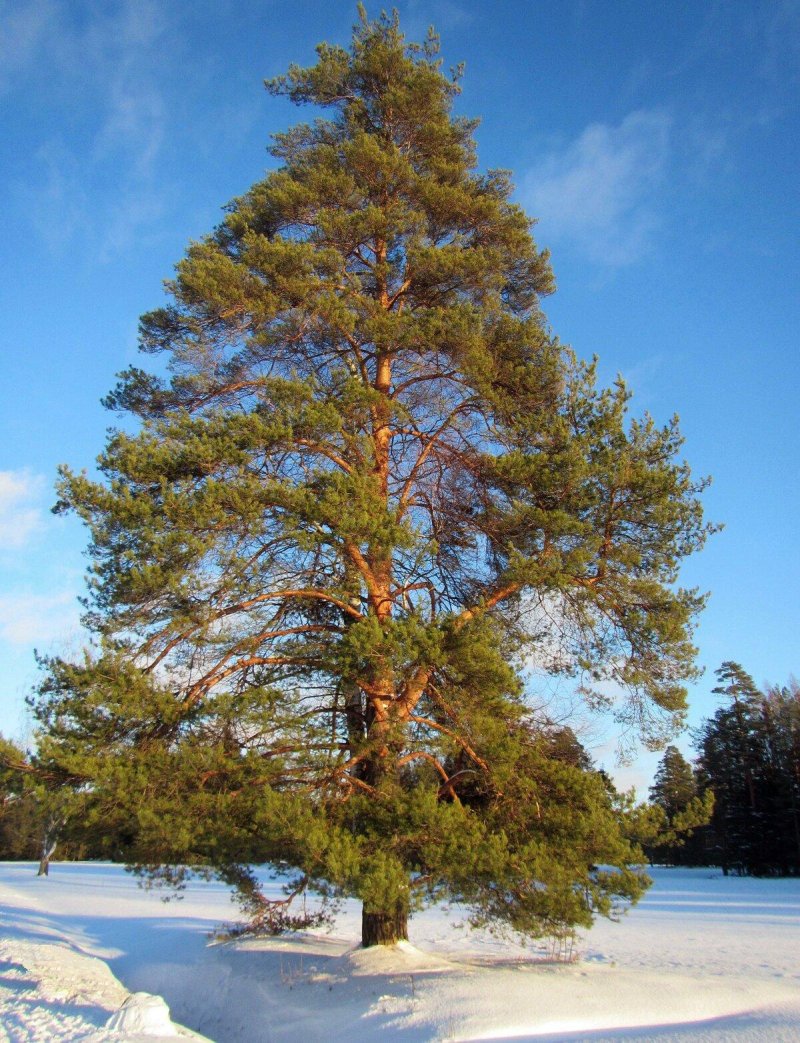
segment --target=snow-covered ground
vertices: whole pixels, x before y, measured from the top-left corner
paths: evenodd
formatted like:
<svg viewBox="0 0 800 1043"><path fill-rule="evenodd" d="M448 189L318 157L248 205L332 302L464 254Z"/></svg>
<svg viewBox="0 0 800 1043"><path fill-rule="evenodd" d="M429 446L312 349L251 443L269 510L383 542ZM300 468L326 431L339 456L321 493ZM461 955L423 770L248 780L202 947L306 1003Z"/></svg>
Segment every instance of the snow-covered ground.
<svg viewBox="0 0 800 1043"><path fill-rule="evenodd" d="M725 877L713 870L654 869L655 884L643 902L619 923L599 922L578 944L579 961L567 965L546 962L541 951L523 949L456 926L457 914L438 909L411 920L412 943L392 949L358 950L359 917L356 905L345 905L332 934L208 944L212 928L236 916L225 887L211 883L194 882L183 900L164 904L157 893L143 891L120 866L54 863L49 878L37 878L31 864L0 863L0 1039L19 1043L140 1041L146 1043L192 1035L176 1021L219 1043L347 1041L509 1040L674 1041L800 1041L800 881ZM169 1004L173 1023L157 996Z"/></svg>

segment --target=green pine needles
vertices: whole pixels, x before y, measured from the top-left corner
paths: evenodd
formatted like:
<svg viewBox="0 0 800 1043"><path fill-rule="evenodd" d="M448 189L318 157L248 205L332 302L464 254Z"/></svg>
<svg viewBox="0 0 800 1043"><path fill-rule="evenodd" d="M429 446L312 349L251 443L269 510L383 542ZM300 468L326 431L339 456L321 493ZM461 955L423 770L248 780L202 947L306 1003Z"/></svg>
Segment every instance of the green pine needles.
<svg viewBox="0 0 800 1043"><path fill-rule="evenodd" d="M87 795L86 819L109 833L118 855L144 867L202 867L238 884L261 922L280 927L280 912L262 898L247 865L269 862L297 872L289 889L355 896L364 904L364 944L404 938L408 913L443 896L466 903L477 921L536 935L586 923L640 894L644 884L608 787L570 737L533 714L521 678L525 661L574 677L589 697L608 682L627 694L620 718L656 744L683 721L686 681L696 676L690 626L703 598L675 585L679 563L706 539L697 483L681 459L677 423L628 420L625 386L597 389L594 371L551 336L539 303L553 288L552 273L503 172L478 173L471 123L450 112L459 86L440 69L437 39L407 46L394 16L368 21L363 10L349 49L321 44L315 67L290 69L267 89L328 114L275 136L272 152L280 166L228 206L222 225L187 251L168 287L172 302L141 319L141 350L166 357L167 379L133 368L123 375L107 404L139 421L111 435L100 459L101 481L63 469L59 509L79 514L91 531L90 625L97 641L82 663L50 660L38 699L42 764Z"/></svg>

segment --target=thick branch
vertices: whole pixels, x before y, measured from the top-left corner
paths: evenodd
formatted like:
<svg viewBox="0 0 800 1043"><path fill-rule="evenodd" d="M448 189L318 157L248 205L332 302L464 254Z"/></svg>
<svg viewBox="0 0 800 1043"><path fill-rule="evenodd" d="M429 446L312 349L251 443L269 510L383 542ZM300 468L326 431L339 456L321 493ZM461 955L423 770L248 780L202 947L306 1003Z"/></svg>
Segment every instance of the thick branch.
<svg viewBox="0 0 800 1043"><path fill-rule="evenodd" d="M409 720L447 735L455 741L473 761L481 767L484 771L489 772L489 766L477 753L470 744L454 731L439 723L426 718L410 715Z"/></svg>
<svg viewBox="0 0 800 1043"><path fill-rule="evenodd" d="M522 586L518 581L506 585L482 601L481 604L464 610L455 617L454 628L458 631L471 620L488 611L504 600L519 592Z"/></svg>

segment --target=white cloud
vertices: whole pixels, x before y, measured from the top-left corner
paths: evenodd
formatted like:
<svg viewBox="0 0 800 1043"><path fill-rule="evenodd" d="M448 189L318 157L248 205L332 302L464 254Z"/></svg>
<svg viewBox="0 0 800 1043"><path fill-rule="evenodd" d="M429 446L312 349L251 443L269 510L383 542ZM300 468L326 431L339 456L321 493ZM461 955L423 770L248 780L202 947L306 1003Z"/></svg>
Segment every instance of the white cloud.
<svg viewBox="0 0 800 1043"><path fill-rule="evenodd" d="M521 182L520 195L527 210L541 220L540 240L565 239L592 261L603 265L620 266L635 262L649 250L661 220L658 191L663 179L670 151L671 117L661 110L632 112L617 126L599 123L590 125L573 142L547 156L526 173Z"/></svg>
<svg viewBox="0 0 800 1043"><path fill-rule="evenodd" d="M61 591L51 594L40 594L29 592L19 592L0 596L0 638L10 644L26 646L33 645L43 646L66 640L77 630L79 610L75 593L71 591Z"/></svg>
<svg viewBox="0 0 800 1043"><path fill-rule="evenodd" d="M42 526L42 511L39 503L44 485L43 479L26 471L0 471L0 552L14 551L22 549Z"/></svg>

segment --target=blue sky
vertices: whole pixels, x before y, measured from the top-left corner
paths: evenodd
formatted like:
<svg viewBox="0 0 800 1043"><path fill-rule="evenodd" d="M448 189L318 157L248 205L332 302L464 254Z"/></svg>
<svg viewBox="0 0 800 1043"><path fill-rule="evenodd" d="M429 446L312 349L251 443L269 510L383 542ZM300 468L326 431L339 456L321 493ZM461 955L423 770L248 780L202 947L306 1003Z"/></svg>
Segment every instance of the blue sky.
<svg viewBox="0 0 800 1043"><path fill-rule="evenodd" d="M706 675L691 689L692 724L714 711L713 671L723 659L739 659L760 684L800 673L799 484L800 192L800 2L796 0L696 0L649 5L632 0L399 0L401 22L410 38L421 38L430 22L441 32L445 64L467 63L458 112L483 118L477 134L481 166L512 169L519 200L538 221L537 240L550 249L559 288L546 309L554 331L584 356L599 354L606 381L620 371L635 391L634 410L681 417L687 458L697 474L715 478L706 498L708 516L727 527L686 567L682 578L712 594L696 636ZM85 536L77 522L49 515L57 464L91 467L111 419L98 404L119 371L135 359L137 316L161 302L161 284L188 244L218 222L221 206L264 173L268 136L303 117L287 101L268 96L261 83L294 61L308 64L318 41L347 42L356 4L294 0L0 0L0 120L2 160L0 458L0 731L25 735L24 695L35 675L32 651L76 648ZM646 785L656 759L650 756L619 777Z"/></svg>

